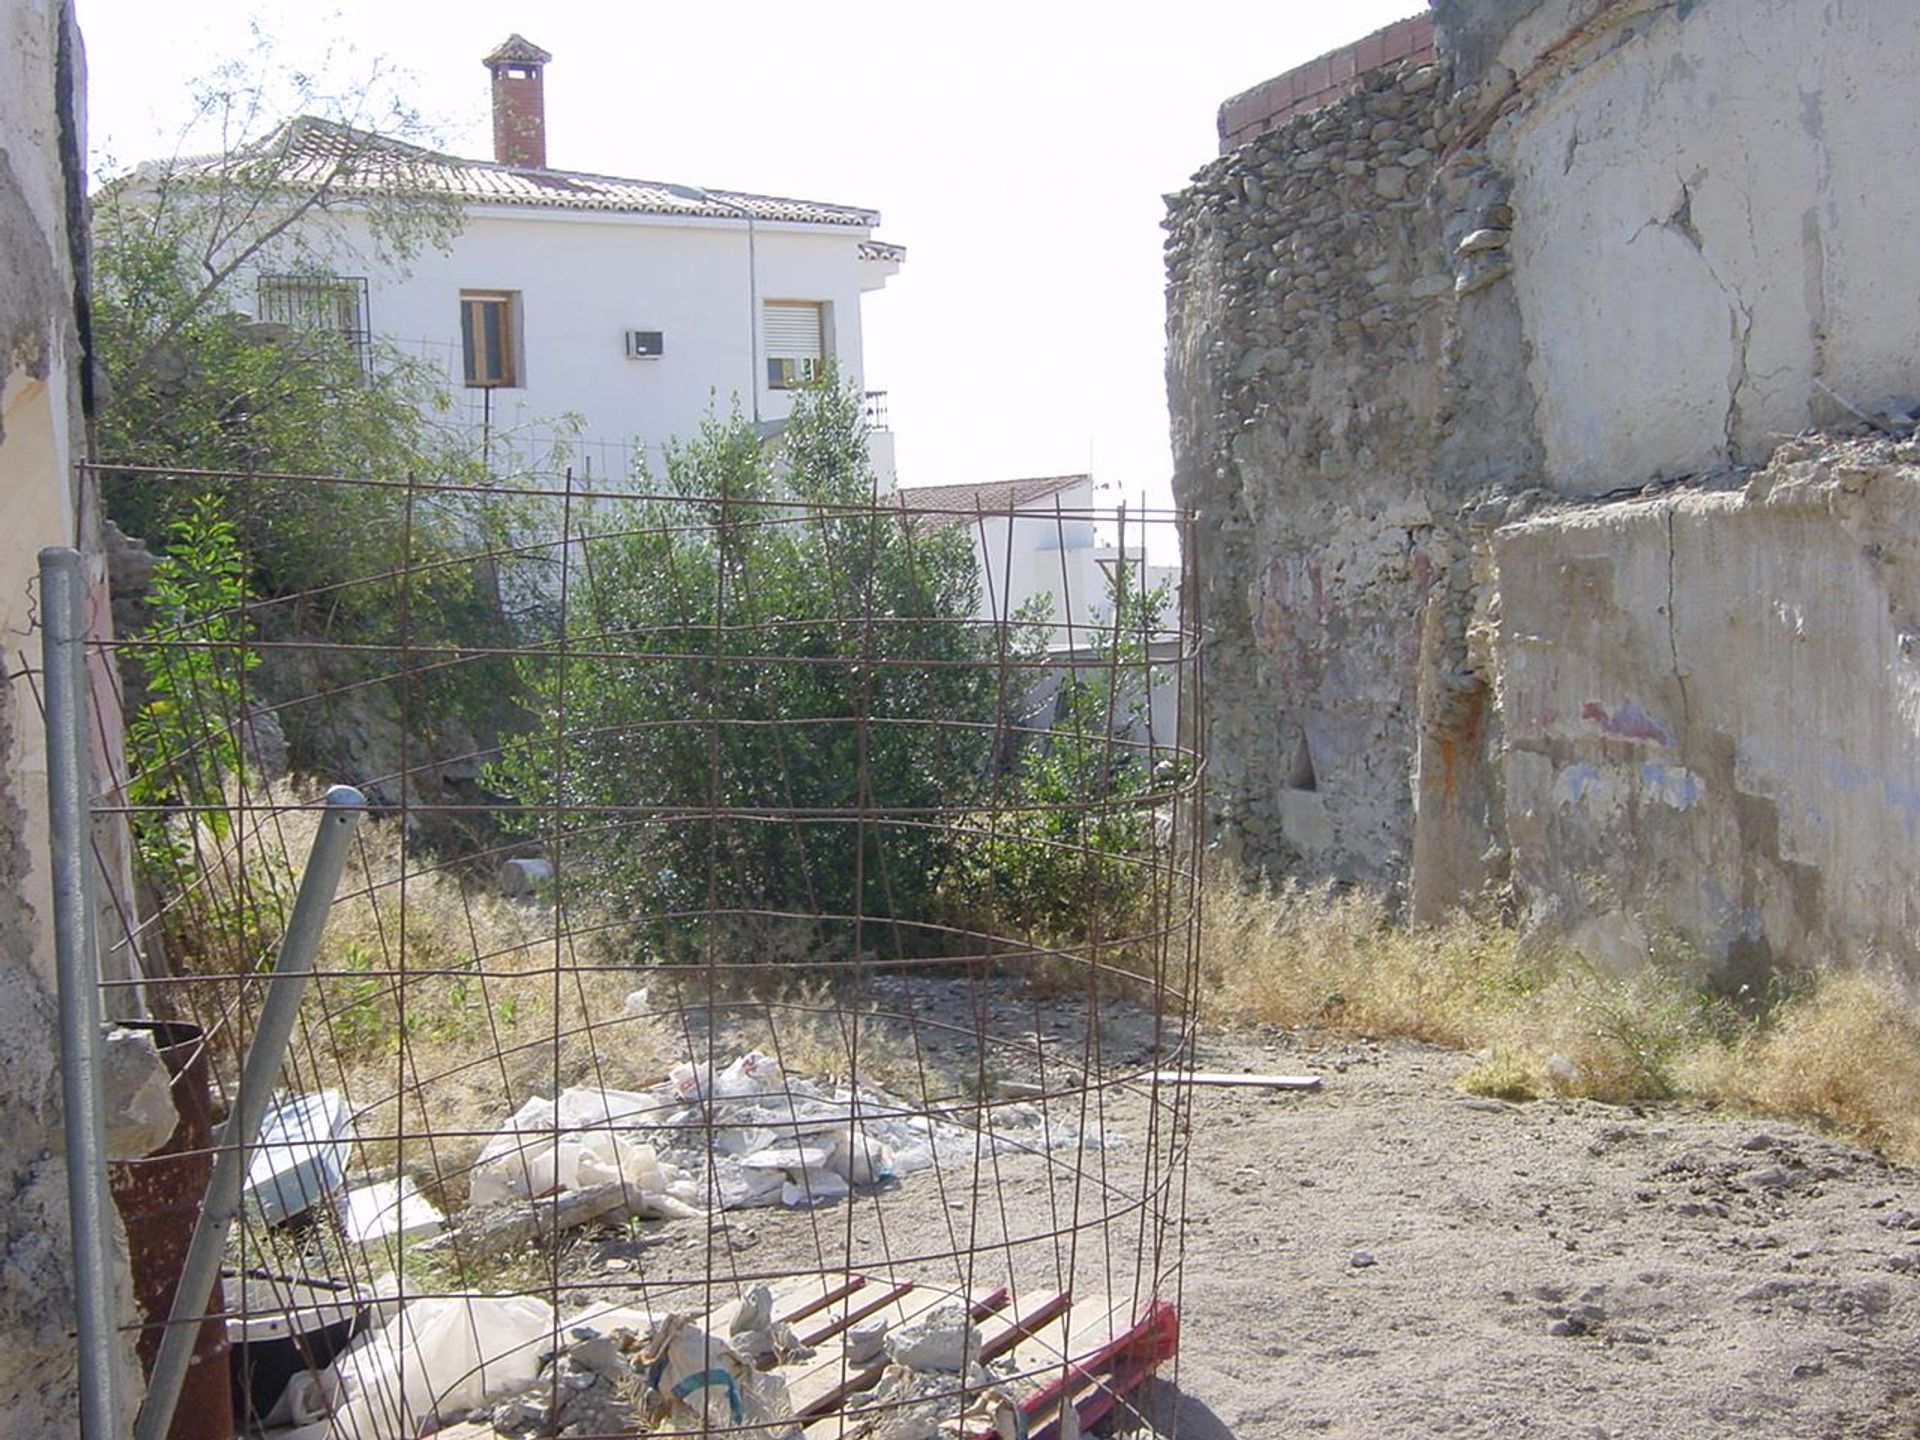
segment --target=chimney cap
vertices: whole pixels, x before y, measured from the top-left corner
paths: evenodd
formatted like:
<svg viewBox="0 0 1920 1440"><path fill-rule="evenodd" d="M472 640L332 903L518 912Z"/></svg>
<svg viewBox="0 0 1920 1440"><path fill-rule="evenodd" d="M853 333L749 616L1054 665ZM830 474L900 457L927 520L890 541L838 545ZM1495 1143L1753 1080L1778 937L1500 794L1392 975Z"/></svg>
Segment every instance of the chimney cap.
<svg viewBox="0 0 1920 1440"><path fill-rule="evenodd" d="M512 34L482 61L489 69L508 64L521 65L543 65L552 61L552 55L526 39L516 32Z"/></svg>

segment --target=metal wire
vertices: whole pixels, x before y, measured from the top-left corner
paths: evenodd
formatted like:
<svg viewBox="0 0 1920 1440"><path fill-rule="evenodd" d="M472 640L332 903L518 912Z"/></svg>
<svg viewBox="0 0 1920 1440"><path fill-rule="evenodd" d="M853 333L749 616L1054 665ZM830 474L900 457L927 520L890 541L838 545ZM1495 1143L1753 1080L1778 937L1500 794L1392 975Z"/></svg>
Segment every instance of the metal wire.
<svg viewBox="0 0 1920 1440"><path fill-rule="evenodd" d="M395 1437L481 1407L513 1434L627 1434L641 1428L651 1321L712 1315L761 1282L817 1356L778 1365L809 1436L908 1433L910 1416L966 1436L991 1430L989 1390L1031 1408L1036 1428L1134 1403L1133 1383L1165 1357L1179 1285L1189 1091L1163 1079L1191 1059L1204 761L1190 720L1202 676L1194 583L1156 615L1141 566L1121 564L1127 595L1101 591L1070 564L1072 527L1105 526L1120 557L1191 550L1183 512L918 510L592 489L561 475L481 483L120 469L156 493L256 510L296 486L309 507L397 495L399 531L370 573L294 593L250 597L227 616L176 615L107 642L129 713L99 706L102 727L139 718L166 674L175 748L138 747L97 808L170 857L113 906L154 1012L202 1032L217 1113L224 1111L260 1018L263 961L283 931L324 782L352 781L371 802L288 1053L286 1096L340 1097L303 1113L274 1163L301 1174L288 1205L255 1203L236 1227L226 1266L227 1330L238 1338L283 1323L295 1279L310 1317L346 1316L362 1350L430 1317L487 1370L452 1375L404 1346L335 1417L336 1434ZM995 1364L908 1392L846 1342L864 1306L903 1332L942 1295L970 1305ZM826 1136L852 1175L826 1204L738 1208L742 1144L801 1152ZM404 1180L446 1216L438 1236L354 1242L339 1193ZM965 614L904 610L898 597L967 549L995 591ZM581 1383L579 1315L622 1306L633 1384ZM526 1357L487 1353L503 1296L542 1304L541 1338ZM1005 592L1022 553L1046 555L1059 614L1020 613ZM751 1114L713 1092L731 1063L755 1052L781 1074ZM670 1159L688 1216L651 1218L631 1203ZM277 721L307 775L268 778L247 755ZM330 1341L299 1353L316 1404L333 1401ZM788 1200L828 1189L817 1157L785 1171ZM858 1169L871 1136L889 1136L896 1175ZM611 1182L616 1203L574 1225L566 1207ZM710 1427L791 1433L794 1416L747 1416ZM620 793L621 776L673 775L660 794ZM651 586L652 613L620 613L631 585ZM236 1374L259 1379L265 1346L254 1338ZM792 555L808 557L808 601L793 594ZM622 573L636 554L659 559L657 574ZM935 1160L908 1168L909 1140Z"/></svg>

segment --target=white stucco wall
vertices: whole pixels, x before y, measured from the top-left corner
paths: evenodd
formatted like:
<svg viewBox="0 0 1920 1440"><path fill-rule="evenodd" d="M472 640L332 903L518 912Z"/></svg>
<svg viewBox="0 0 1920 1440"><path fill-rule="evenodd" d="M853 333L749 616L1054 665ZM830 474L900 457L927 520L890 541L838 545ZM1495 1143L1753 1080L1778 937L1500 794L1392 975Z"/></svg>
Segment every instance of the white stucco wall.
<svg viewBox="0 0 1920 1440"><path fill-rule="evenodd" d="M1488 148L1513 178L1512 267L1551 482L1566 493L1762 460L1780 437L1849 418L1821 385L1863 408L1920 394L1920 106L1912 88L1920 67L1920 20L1910 0L1692 0L1678 4L1549 0L1509 36L1500 58L1521 77L1522 99L1492 131ZM1585 20L1586 38L1556 50L1546 44Z"/></svg>
<svg viewBox="0 0 1920 1440"><path fill-rule="evenodd" d="M420 255L404 277L380 273L350 254L335 255L337 269L369 276L371 327L376 334L446 368L460 409L475 427L483 412L484 392L462 387L459 297L463 289L519 292L523 385L492 392L492 431L538 441L563 429L562 417L577 416L596 475L623 470L627 446L639 441L656 468L663 440L690 436L715 407L724 415L737 395L743 413L751 413L750 377L759 380L762 419L784 419L791 397L766 386L764 355L756 378L750 348L748 243L744 223L475 208L449 251ZM862 287L879 288L892 266L858 258L857 246L865 231L757 224L755 267L760 298L823 301L831 305L829 345L843 379L864 385L861 309ZM657 360L629 360L623 342L628 329L662 331L665 354Z"/></svg>

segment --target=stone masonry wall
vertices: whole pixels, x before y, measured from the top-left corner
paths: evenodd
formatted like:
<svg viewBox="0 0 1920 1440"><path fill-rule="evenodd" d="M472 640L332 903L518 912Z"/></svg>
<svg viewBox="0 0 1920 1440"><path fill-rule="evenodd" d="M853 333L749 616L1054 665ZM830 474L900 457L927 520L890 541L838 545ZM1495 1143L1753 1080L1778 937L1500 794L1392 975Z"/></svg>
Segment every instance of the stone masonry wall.
<svg viewBox="0 0 1920 1440"><path fill-rule="evenodd" d="M1423 605L1457 553L1432 506L1447 304L1455 286L1438 215L1424 201L1439 152L1455 138L1434 67L1403 66L1362 76L1353 93L1210 164L1168 205L1169 377L1179 499L1200 511L1204 542L1196 567L1210 637L1209 686L1217 840L1255 865L1302 864L1312 873L1379 881L1398 878L1407 860L1412 822L1407 781L1417 706L1414 678Z"/></svg>
<svg viewBox="0 0 1920 1440"><path fill-rule="evenodd" d="M1920 134L1907 121L1920 53L1920 14L1894 0L1815 6L1779 0L1435 0L1437 63L1360 74L1352 91L1222 155L1168 202L1169 387L1178 498L1200 511L1194 566L1206 617L1214 840L1253 871L1369 882L1403 892L1416 919L1494 897L1608 964L1629 965L1666 946L1724 974L1879 957L1920 979L1920 904L1903 882L1915 721L1898 619L1914 581L1900 504L1913 476L1887 469L1860 500L1840 441L1821 480L1776 487L1763 468L1784 436L1853 425L1909 434L1920 399L1920 297L1909 262L1920 223Z"/></svg>

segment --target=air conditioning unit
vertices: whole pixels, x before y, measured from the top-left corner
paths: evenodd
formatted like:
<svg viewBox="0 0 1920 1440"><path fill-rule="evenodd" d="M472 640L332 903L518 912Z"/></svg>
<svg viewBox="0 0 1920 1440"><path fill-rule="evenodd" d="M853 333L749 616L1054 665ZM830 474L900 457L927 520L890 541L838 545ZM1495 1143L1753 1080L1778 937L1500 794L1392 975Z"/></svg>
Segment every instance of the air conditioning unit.
<svg viewBox="0 0 1920 1440"><path fill-rule="evenodd" d="M664 351L663 331L629 330L625 332L625 356L631 360L649 360L662 358Z"/></svg>

